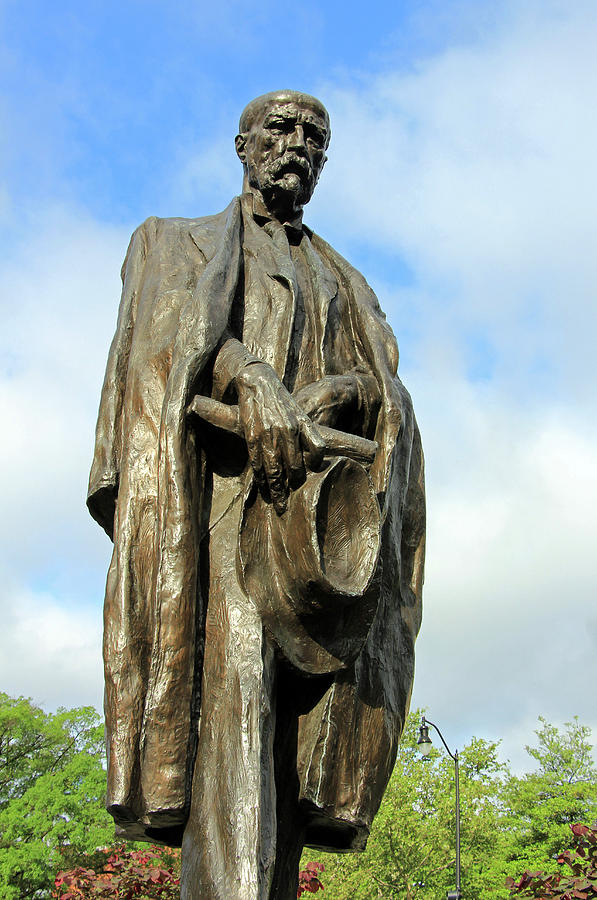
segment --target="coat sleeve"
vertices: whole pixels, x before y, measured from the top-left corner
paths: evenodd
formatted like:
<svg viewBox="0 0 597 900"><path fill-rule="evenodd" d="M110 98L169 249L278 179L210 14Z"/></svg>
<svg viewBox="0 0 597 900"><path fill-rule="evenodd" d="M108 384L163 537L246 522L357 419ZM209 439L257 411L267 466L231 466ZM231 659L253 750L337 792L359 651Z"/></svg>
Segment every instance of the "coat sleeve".
<svg viewBox="0 0 597 900"><path fill-rule="evenodd" d="M110 349L102 391L96 429L95 448L88 488L87 505L92 516L113 540L114 514L119 482L122 414L127 372L138 299L142 283L145 261L147 254L148 233L153 219L148 219L133 233L121 271L123 287L116 330Z"/></svg>

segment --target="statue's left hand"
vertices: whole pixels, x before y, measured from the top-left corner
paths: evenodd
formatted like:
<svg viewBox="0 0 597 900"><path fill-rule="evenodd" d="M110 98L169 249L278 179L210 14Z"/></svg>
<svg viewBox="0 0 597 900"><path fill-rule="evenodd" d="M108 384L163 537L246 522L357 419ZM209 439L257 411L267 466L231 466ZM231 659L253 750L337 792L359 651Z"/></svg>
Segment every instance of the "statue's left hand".
<svg viewBox="0 0 597 900"><path fill-rule="evenodd" d="M356 376L352 374L345 375L332 375L306 386L292 395L294 399L311 420L320 425L334 427L341 416L345 417L350 408L356 409L358 401L358 385Z"/></svg>

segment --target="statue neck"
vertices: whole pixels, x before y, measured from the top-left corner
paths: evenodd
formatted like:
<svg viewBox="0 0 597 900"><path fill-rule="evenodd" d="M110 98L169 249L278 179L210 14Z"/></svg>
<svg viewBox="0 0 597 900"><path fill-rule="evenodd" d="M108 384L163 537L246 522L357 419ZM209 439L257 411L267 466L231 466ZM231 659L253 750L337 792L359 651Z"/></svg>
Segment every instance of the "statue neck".
<svg viewBox="0 0 597 900"><path fill-rule="evenodd" d="M260 190L254 186L249 184L248 176L245 174L243 180L243 194L249 194L253 196L253 205L255 212L265 217L275 219L282 224L293 223L300 219L302 221L303 208L292 206L282 203L278 205L269 198L266 199Z"/></svg>

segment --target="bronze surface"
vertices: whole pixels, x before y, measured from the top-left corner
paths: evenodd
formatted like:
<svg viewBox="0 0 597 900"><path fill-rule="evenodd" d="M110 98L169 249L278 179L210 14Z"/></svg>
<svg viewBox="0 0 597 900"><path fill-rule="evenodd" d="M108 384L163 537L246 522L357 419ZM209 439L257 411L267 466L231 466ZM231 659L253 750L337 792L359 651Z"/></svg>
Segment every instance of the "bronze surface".
<svg viewBox="0 0 597 900"><path fill-rule="evenodd" d="M122 269L123 293L101 398L88 500L89 510L114 541L104 608L105 709L108 756L108 807L122 836L183 846L181 897L186 900L294 900L302 845L345 851L363 848L392 769L412 690L415 638L420 626L425 527L423 456L410 396L397 376L398 349L374 293L355 269L301 221L323 167L330 136L329 116L318 99L284 90L254 100L243 113L235 146L244 169L243 192L220 214L197 219L149 219L135 231Z"/></svg>

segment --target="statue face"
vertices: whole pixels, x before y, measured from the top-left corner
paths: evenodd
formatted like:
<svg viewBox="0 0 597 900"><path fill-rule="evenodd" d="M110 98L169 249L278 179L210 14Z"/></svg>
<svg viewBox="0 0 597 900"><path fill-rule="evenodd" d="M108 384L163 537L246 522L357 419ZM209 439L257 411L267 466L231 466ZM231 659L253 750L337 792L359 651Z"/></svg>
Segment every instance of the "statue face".
<svg viewBox="0 0 597 900"><path fill-rule="evenodd" d="M302 102L281 100L270 103L256 119L248 133L237 138L237 151L246 168L249 184L260 191L268 207L299 210L310 200L326 160L325 152L329 136L327 122L318 109Z"/></svg>

